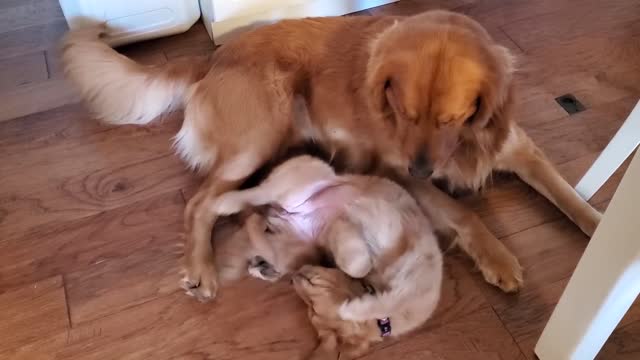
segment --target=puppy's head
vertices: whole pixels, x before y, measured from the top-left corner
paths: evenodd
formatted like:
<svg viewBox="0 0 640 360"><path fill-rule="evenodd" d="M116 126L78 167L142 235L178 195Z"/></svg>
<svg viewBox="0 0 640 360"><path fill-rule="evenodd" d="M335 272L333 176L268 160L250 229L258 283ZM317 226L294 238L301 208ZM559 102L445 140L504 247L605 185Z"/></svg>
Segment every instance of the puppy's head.
<svg viewBox="0 0 640 360"><path fill-rule="evenodd" d="M337 269L306 265L293 275L293 282L296 292L308 306L308 314L311 322L318 333L320 340L320 345L316 352L328 352L337 351L343 353L347 356L358 356L367 350L370 343L380 339L377 328L373 321L365 322L359 322L347 321L340 318L338 310L341 304L350 299L364 295L367 291L361 282L351 278L341 271Z"/></svg>
<svg viewBox="0 0 640 360"><path fill-rule="evenodd" d="M434 11L408 18L389 27L373 42L367 72L371 109L383 119L392 123L402 146L408 170L414 176L425 177L445 165L462 143L476 139L477 133L496 125L495 121L506 121L497 117L506 101L510 88L513 59L507 49L494 43L486 32L478 23L463 15L441 11Z"/></svg>
<svg viewBox="0 0 640 360"><path fill-rule="evenodd" d="M337 310L342 303L354 297L361 296L367 291L360 282L351 278L339 269L305 265L298 270L294 275L293 280L294 287L297 293L303 300L315 313L328 318L339 318Z"/></svg>

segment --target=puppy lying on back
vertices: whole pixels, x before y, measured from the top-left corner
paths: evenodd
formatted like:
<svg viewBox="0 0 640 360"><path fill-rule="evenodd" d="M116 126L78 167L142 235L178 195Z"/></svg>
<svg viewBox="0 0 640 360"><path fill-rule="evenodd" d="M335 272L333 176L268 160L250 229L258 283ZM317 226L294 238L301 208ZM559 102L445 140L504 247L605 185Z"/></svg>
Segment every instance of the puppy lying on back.
<svg viewBox="0 0 640 360"><path fill-rule="evenodd" d="M442 273L442 256L430 224L414 200L403 188L391 181L377 177L354 175L337 176L327 163L309 156L300 156L287 161L274 169L264 182L253 188L223 194L211 207L219 215L229 215L253 208L267 206L262 215L252 215L247 222L247 233L261 258L249 272L262 278L275 279L296 269L322 250L330 254L339 270L304 267L294 278L297 291L310 307L311 319L322 341L317 352L345 351L355 356L365 352L371 342L379 341L383 336L403 334L419 326L429 318L438 303ZM278 244L298 244L294 251Z"/></svg>

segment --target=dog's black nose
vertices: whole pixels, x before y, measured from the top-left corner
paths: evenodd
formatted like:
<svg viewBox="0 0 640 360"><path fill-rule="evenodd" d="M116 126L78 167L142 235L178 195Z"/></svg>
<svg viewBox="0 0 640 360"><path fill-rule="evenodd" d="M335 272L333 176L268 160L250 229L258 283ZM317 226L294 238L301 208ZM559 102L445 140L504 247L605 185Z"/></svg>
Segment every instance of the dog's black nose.
<svg viewBox="0 0 640 360"><path fill-rule="evenodd" d="M411 176L419 178L426 178L431 176L433 172L433 168L431 163L425 153L421 151L415 157L411 164L410 164L408 169Z"/></svg>

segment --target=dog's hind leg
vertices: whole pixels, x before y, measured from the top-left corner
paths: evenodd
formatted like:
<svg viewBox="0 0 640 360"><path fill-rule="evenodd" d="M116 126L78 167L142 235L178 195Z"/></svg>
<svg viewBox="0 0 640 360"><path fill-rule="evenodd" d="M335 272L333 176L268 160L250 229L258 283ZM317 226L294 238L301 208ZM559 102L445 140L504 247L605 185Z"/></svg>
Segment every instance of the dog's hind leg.
<svg viewBox="0 0 640 360"><path fill-rule="evenodd" d="M523 282L523 275L521 266L518 260L505 245L490 232L474 212L438 189L429 181L411 179L403 183L426 214L432 221L437 230L454 231L457 235L456 242L474 261L482 273L486 281L491 284L499 287L506 292L513 292L519 290Z"/></svg>
<svg viewBox="0 0 640 360"><path fill-rule="evenodd" d="M600 220L601 214L579 195L571 185L567 183L541 151L525 133L520 127L513 126L505 145L498 158L499 169L514 172L526 183L535 189L555 205L577 225L588 236L592 235Z"/></svg>

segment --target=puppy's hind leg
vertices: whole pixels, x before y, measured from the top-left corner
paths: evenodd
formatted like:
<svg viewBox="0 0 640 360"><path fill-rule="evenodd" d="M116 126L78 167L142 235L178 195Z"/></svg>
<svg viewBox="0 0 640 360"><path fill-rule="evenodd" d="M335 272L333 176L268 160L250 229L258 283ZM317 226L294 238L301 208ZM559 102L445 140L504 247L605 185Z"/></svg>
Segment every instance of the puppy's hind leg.
<svg viewBox="0 0 640 360"><path fill-rule="evenodd" d="M370 272L373 266L373 261L360 227L344 218L337 218L326 233L327 240L327 245L333 256L337 267L353 278L363 278Z"/></svg>
<svg viewBox="0 0 640 360"><path fill-rule="evenodd" d="M249 207L265 205L273 201L271 194L267 189L261 186L256 187L244 190L230 191L220 195L213 206L215 212L222 216L227 215L236 214Z"/></svg>

